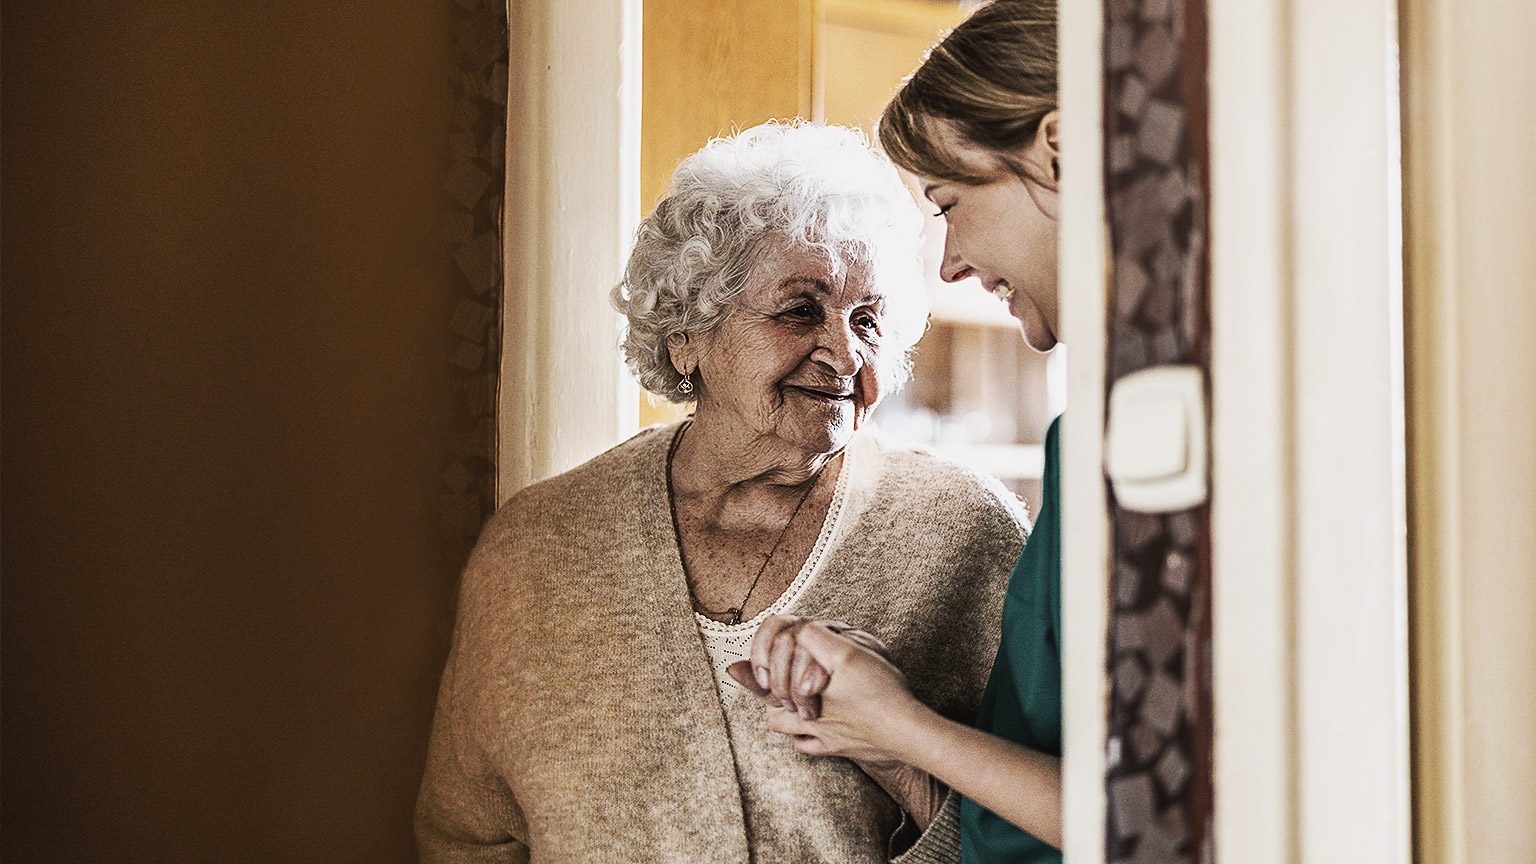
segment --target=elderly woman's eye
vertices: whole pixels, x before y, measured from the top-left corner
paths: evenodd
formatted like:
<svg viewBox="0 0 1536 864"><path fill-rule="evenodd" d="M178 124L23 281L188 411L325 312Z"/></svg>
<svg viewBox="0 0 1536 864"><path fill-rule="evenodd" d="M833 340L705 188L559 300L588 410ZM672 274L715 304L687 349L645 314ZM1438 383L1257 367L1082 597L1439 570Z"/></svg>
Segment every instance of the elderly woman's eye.
<svg viewBox="0 0 1536 864"><path fill-rule="evenodd" d="M855 316L854 324L862 329L878 331L879 327L879 318L875 315L871 313L865 313Z"/></svg>

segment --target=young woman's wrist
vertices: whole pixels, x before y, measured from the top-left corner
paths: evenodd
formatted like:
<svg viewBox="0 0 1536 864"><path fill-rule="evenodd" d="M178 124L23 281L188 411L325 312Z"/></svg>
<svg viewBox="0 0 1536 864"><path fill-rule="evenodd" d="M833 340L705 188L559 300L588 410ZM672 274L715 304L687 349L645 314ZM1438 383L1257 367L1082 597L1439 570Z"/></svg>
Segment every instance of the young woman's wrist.
<svg viewBox="0 0 1536 864"><path fill-rule="evenodd" d="M928 770L933 758L934 740L947 720L910 694L890 711L888 723L883 724L881 747L894 758L904 763Z"/></svg>

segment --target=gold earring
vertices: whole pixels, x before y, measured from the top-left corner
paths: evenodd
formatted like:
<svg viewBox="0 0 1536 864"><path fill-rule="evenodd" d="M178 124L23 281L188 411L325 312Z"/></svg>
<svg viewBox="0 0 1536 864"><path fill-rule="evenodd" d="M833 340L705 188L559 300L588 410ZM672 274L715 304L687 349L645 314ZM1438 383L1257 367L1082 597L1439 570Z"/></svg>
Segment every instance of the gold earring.
<svg viewBox="0 0 1536 864"><path fill-rule="evenodd" d="M678 392L685 396L691 395L694 390L694 386L691 380L691 373L685 376L677 386Z"/></svg>

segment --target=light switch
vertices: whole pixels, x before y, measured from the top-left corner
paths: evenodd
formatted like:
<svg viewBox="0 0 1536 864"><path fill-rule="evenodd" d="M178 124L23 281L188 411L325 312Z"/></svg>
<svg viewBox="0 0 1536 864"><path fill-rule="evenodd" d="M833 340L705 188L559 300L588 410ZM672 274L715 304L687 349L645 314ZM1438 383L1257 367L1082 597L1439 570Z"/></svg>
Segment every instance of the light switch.
<svg viewBox="0 0 1536 864"><path fill-rule="evenodd" d="M1117 501L1125 508L1142 512L1167 512L1188 509L1206 501L1208 488L1206 420L1203 371L1193 366L1157 366L1124 376L1112 386L1108 406L1108 425L1105 444L1105 464Z"/></svg>
<svg viewBox="0 0 1536 864"><path fill-rule="evenodd" d="M1115 408L1118 417L1111 426L1135 431L1111 437L1107 461L1112 475L1124 480L1147 482L1174 477L1183 472L1188 463L1189 420L1186 416L1186 407L1176 394L1139 392L1132 391L1124 394Z"/></svg>

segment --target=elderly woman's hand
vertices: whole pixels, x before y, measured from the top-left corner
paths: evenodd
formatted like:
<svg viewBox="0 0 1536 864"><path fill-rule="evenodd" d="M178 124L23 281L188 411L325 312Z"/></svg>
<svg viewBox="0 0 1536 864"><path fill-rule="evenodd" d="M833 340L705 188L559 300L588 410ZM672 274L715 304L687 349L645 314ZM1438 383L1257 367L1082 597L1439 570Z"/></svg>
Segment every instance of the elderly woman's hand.
<svg viewBox="0 0 1536 864"><path fill-rule="evenodd" d="M751 649L751 660L734 662L727 670L734 680L766 702L772 708L783 710L807 720L815 720L820 714L820 695L830 680L826 669L798 644L797 636L806 626L817 624L885 658L889 659L889 649L880 639L843 621L833 620L816 621L791 615L774 615L766 619L755 634Z"/></svg>
<svg viewBox="0 0 1536 864"><path fill-rule="evenodd" d="M820 716L808 719L800 712L770 706L768 720L770 730L795 737L795 750L808 755L841 756L867 764L888 763L902 759L897 749L902 730L927 710L910 692L904 675L883 655L832 622L802 622L794 629L795 651L807 654L807 663L821 668Z"/></svg>
<svg viewBox="0 0 1536 864"><path fill-rule="evenodd" d="M930 713L909 692L904 675L890 662L888 649L877 637L839 621L816 621L790 616L774 616L760 629L753 646L753 660L734 663L728 670L735 680L767 702L769 730L793 736L796 751L809 755L842 756L853 760L914 819L920 831L926 829L942 805L947 788L928 773L904 763L885 738L910 736L906 724ZM793 699L785 700L772 691L775 684ZM762 670L762 686L753 670Z"/></svg>

